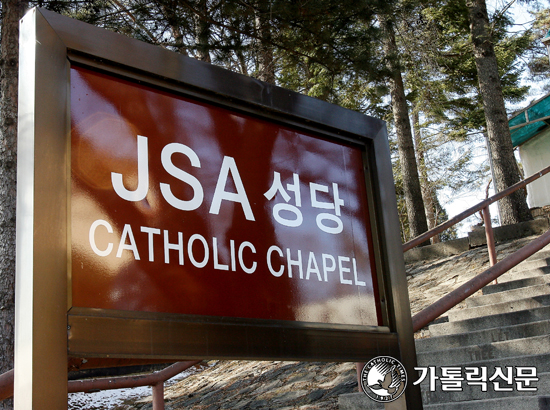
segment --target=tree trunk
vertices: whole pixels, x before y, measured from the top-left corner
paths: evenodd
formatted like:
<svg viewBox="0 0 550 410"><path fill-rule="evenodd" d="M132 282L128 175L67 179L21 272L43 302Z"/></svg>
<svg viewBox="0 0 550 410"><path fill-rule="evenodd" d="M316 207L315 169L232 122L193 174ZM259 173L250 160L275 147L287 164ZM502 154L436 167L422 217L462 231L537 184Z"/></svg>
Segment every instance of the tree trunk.
<svg viewBox="0 0 550 410"><path fill-rule="evenodd" d="M255 19L256 29L259 38L257 50L258 54L258 79L267 82L271 84L275 84L275 73L272 40L270 21L269 17L270 11L270 4L269 0L259 0L257 6L256 15Z"/></svg>
<svg viewBox="0 0 550 410"><path fill-rule="evenodd" d="M485 0L471 0L467 2L470 21L470 29L479 84L479 89L483 102L488 138L491 149L494 169L495 187L499 192L520 180L519 170L514 155L502 91L496 58L489 25L489 20ZM500 201L501 224L512 224L532 219L531 214L527 205L525 191L519 190Z"/></svg>
<svg viewBox="0 0 550 410"><path fill-rule="evenodd" d="M166 20L170 27L174 41L174 46L177 52L184 55L189 56L187 49L184 43L184 38L183 31L181 27L180 19L178 18L176 5L174 3L168 4L161 2L160 6L166 18Z"/></svg>
<svg viewBox="0 0 550 410"><path fill-rule="evenodd" d="M197 59L207 62L211 62L209 42L210 40L210 24L205 18L208 14L208 8L206 0L200 0L199 5L199 13L195 15L195 32L197 55Z"/></svg>
<svg viewBox="0 0 550 410"><path fill-rule="evenodd" d="M387 61L387 65L391 73L389 80L389 84L400 162L405 200L407 211L411 239L427 231L427 224L417 166L407 104L402 76L397 60L397 49L393 24L382 17L381 24L384 30L384 50ZM421 245L429 244L428 240Z"/></svg>
<svg viewBox="0 0 550 410"><path fill-rule="evenodd" d="M413 109L412 117L413 121L414 141L416 146L417 160L417 164L420 178L421 190L427 221L428 231L437 225L437 218L434 198L436 194L435 190L429 181L425 159L425 151L422 140L420 129L418 110ZM439 234L430 239L432 244L441 242Z"/></svg>
<svg viewBox="0 0 550 410"><path fill-rule="evenodd" d="M0 136L1 140L0 149L0 330L0 374L13 369L14 347L14 303L15 271L16 201L16 167L17 135L17 113L19 21L29 2L13 0L2 0L2 10L0 58ZM13 409L12 400L6 400L0 403L0 409Z"/></svg>

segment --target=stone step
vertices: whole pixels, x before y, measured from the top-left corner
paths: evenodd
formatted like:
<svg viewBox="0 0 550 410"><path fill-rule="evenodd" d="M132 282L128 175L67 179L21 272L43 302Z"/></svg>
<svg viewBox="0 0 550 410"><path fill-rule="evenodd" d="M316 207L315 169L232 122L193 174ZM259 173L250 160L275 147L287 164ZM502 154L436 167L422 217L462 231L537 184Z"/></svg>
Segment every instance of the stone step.
<svg viewBox="0 0 550 410"><path fill-rule="evenodd" d="M417 358L419 365L445 366L450 365L464 365L473 362L485 360L499 359L527 355L538 355L550 352L550 335L546 335L523 338L463 347L433 351L418 353Z"/></svg>
<svg viewBox="0 0 550 410"><path fill-rule="evenodd" d="M466 366L477 367L486 367L489 376L493 374L495 368L536 367L539 379L536 392L506 392L494 391L492 383L488 382L488 392L483 392L479 386L468 386L464 380L462 391L442 391L441 380L436 380L435 391L430 391L429 381L425 380L421 385L424 408L436 410L442 409L459 410L497 410L550 409L550 274L550 247L549 245L499 278L497 285L486 286L483 290L483 295L466 299L465 308L449 311L447 317L439 318L449 322L430 325L430 338L416 340L418 366L435 366L440 376L442 366L460 367L463 373ZM355 395L360 402L349 408L339 399L340 409L383 409L385 405L376 403L364 395ZM417 375L413 375L408 381L412 384Z"/></svg>
<svg viewBox="0 0 550 410"><path fill-rule="evenodd" d="M549 246L546 246L525 260L525 262L529 262L531 261L550 258L550 248L547 247Z"/></svg>
<svg viewBox="0 0 550 410"><path fill-rule="evenodd" d="M503 283L519 279L528 278L545 275L550 273L550 266L542 266L538 267L529 269L518 269L518 267L513 268L512 270L505 273L498 278L498 283Z"/></svg>
<svg viewBox="0 0 550 410"><path fill-rule="evenodd" d="M491 285L485 286L482 290L483 294L486 295L507 291L524 287L539 285L550 283L550 275L541 275L527 278L514 280L507 282L499 283L495 285Z"/></svg>
<svg viewBox="0 0 550 410"><path fill-rule="evenodd" d="M526 397L512 397L482 400L476 400L452 403L448 403L425 405L422 407L426 410L550 410L550 396L528 396Z"/></svg>
<svg viewBox="0 0 550 410"><path fill-rule="evenodd" d="M506 313L537 308L544 306L550 306L550 297L549 293L544 295L530 297L522 299L483 306L459 309L449 311L448 314L449 322L458 321L485 316L490 315L504 314Z"/></svg>
<svg viewBox="0 0 550 410"><path fill-rule="evenodd" d="M510 270L511 273L526 270L532 270L532 269L548 267L550 264L550 256L546 255L545 251L545 257L541 257L536 259L530 260L526 260L517 265Z"/></svg>
<svg viewBox="0 0 550 410"><path fill-rule="evenodd" d="M550 248L548 248L548 245L526 259L526 261L530 261L542 259L550 258Z"/></svg>
<svg viewBox="0 0 550 410"><path fill-rule="evenodd" d="M492 328L458 334L440 336L436 336L415 340L417 353L439 350L458 348L466 346L517 339L525 337L530 337L550 334L550 320L546 320L528 323L523 323L518 325Z"/></svg>
<svg viewBox="0 0 550 410"><path fill-rule="evenodd" d="M534 308L527 310L522 310L505 313L473 318L464 320L434 324L429 326L431 336L440 336L450 334L465 333L485 329L517 325L550 319L550 306L544 306L542 307Z"/></svg>
<svg viewBox="0 0 550 410"><path fill-rule="evenodd" d="M536 296L546 295L550 294L550 282L542 284L513 289L491 294L484 294L484 295L467 298L465 301L467 307L475 307L513 301Z"/></svg>
<svg viewBox="0 0 550 410"><path fill-rule="evenodd" d="M537 373L538 381L532 385L538 390L529 392L525 391L518 392L514 388L511 392L495 391L493 387L492 382L488 383L488 389L484 393L479 386L468 386L464 381L462 391L442 391L440 383L437 382L435 391L430 391L429 384L421 383L422 397L424 405L435 404L445 404L450 405L451 403L478 400L483 400L498 399L502 400L520 396L524 398L526 397L544 395L550 393L550 373ZM506 387L505 381L499 380L501 387ZM492 375L488 371L489 377Z"/></svg>

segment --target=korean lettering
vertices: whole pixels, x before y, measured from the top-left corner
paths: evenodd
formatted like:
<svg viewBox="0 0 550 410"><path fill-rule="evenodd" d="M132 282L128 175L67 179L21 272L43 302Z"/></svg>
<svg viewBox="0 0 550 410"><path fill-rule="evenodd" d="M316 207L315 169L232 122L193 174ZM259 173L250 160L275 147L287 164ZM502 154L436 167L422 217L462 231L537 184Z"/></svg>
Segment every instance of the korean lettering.
<svg viewBox="0 0 550 410"><path fill-rule="evenodd" d="M301 225L303 221L303 215L299 208L301 205L301 200L299 174L293 173L293 182L286 185L287 190L294 193L294 200L296 205L289 204L291 197L284 188L281 180L281 176L279 172L274 172L274 177L272 185L268 191L263 195L269 200L273 199L279 192L286 203L278 203L273 208L273 214L276 221L284 226L293 227L297 227ZM286 218L284 214L281 214L281 211L287 211L295 215L294 219L290 218Z"/></svg>

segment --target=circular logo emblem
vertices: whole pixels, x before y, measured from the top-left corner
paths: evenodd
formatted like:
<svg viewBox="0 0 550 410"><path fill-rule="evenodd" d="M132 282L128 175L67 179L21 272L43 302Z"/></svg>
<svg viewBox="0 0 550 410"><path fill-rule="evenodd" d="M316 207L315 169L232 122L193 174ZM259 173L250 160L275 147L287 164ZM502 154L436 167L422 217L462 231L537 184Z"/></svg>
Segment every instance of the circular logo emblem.
<svg viewBox="0 0 550 410"><path fill-rule="evenodd" d="M379 356L366 363L361 372L361 384L363 392L373 400L377 402L391 402L397 400L403 393L407 384L407 375L404 366L397 360L388 356Z"/></svg>

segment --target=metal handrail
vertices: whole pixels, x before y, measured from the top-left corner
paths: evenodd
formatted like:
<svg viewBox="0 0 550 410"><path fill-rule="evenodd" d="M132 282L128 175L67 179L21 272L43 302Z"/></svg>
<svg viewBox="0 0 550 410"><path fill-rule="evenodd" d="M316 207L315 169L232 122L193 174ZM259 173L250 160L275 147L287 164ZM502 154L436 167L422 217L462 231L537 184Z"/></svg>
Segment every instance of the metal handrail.
<svg viewBox="0 0 550 410"><path fill-rule="evenodd" d="M496 264L470 280L421 311L412 318L413 324L413 331L418 331L438 317L500 276L550 243L550 229L547 232Z"/></svg>
<svg viewBox="0 0 550 410"><path fill-rule="evenodd" d="M470 216L486 208L491 204L509 195L517 190L522 188L539 178L550 172L550 166L549 166L521 181L490 197L484 200L443 223L420 235L410 241L403 244L403 251L405 252L419 245L434 236L440 233Z"/></svg>
<svg viewBox="0 0 550 410"><path fill-rule="evenodd" d="M202 360L196 361L188 361L178 362L160 371L145 375L117 377L88 380L74 380L68 381L68 393L83 392L88 392L100 390L131 388L145 386L152 386L153 398L153 410L164 410L164 382L191 367L202 362ZM0 375L0 401L9 398L13 396L14 378L14 369Z"/></svg>
<svg viewBox="0 0 550 410"><path fill-rule="evenodd" d="M0 401L7 399L13 396L14 392L14 370L12 369L0 375Z"/></svg>
<svg viewBox="0 0 550 410"><path fill-rule="evenodd" d="M403 245L404 252L420 244L478 211L482 210L486 233L490 264L490 268L478 275L415 315L412 319L413 323L413 331L418 331L444 313L491 282L496 283L497 278L545 246L550 243L550 230L501 261L496 263L496 255L495 244L489 211L489 205L523 187L550 172L550 165L540 171L483 201L434 228L408 242Z"/></svg>
<svg viewBox="0 0 550 410"><path fill-rule="evenodd" d="M72 380L68 382L68 393L81 392L88 392L98 390L102 390L130 388L145 386L153 386L166 381L192 366L202 362L202 360L197 361L188 361L178 362L171 365L160 371L144 375L116 377L85 380Z"/></svg>

